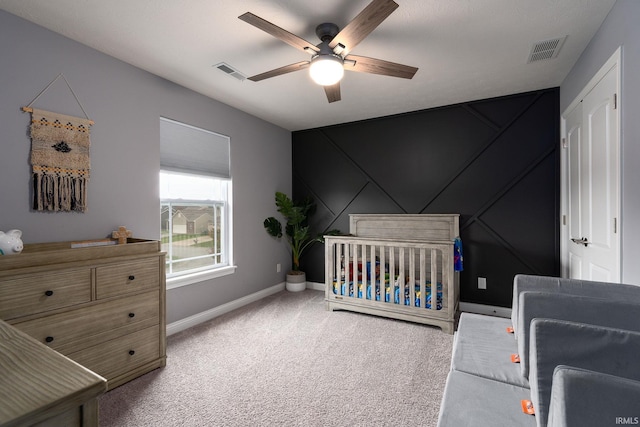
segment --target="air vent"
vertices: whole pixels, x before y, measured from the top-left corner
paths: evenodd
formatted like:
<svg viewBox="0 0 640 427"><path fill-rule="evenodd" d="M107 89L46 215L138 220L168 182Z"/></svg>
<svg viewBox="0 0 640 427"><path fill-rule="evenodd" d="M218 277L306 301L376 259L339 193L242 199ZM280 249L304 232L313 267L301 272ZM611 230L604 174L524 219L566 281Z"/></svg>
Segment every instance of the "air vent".
<svg viewBox="0 0 640 427"><path fill-rule="evenodd" d="M228 64L222 62L213 66L215 67L226 74L231 76L241 81L243 81L247 78L242 73L234 68Z"/></svg>
<svg viewBox="0 0 640 427"><path fill-rule="evenodd" d="M568 36L563 36L565 37L538 42L532 47L529 57L527 62L529 63L537 61L555 58L558 54L567 37Z"/></svg>

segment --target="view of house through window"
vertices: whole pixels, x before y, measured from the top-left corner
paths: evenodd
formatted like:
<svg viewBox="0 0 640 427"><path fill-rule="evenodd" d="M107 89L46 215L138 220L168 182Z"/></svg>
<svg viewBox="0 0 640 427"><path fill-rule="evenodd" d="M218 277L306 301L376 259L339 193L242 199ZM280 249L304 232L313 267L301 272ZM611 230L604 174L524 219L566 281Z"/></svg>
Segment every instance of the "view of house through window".
<svg viewBox="0 0 640 427"><path fill-rule="evenodd" d="M193 176L161 172L160 178L161 186L161 234L162 250L167 253L167 277L188 271L193 272L228 265L226 253L226 217L227 181L208 177ZM173 198L180 195L189 197Z"/></svg>
<svg viewBox="0 0 640 427"><path fill-rule="evenodd" d="M166 119L161 119L161 133L160 211L161 225L160 234L163 251L167 253L166 272L168 278L230 266L230 255L229 198L231 182L229 174L229 138L223 136ZM205 169L211 163L212 170Z"/></svg>

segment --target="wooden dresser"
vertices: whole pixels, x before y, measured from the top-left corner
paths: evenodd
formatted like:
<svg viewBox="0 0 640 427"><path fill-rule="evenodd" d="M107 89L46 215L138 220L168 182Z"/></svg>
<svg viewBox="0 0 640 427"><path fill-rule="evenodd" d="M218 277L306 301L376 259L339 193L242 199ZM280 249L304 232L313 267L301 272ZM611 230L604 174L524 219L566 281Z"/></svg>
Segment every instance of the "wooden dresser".
<svg viewBox="0 0 640 427"><path fill-rule="evenodd" d="M160 242L128 238L128 244L118 245L72 248L72 242L35 244L26 244L21 254L0 257L0 318L39 341L107 379L109 390L154 369L165 365L166 355L165 276L165 255L160 249Z"/></svg>
<svg viewBox="0 0 640 427"><path fill-rule="evenodd" d="M0 426L35 426L98 427L98 398L106 389L106 380L80 365L39 343L32 338L0 320Z"/></svg>

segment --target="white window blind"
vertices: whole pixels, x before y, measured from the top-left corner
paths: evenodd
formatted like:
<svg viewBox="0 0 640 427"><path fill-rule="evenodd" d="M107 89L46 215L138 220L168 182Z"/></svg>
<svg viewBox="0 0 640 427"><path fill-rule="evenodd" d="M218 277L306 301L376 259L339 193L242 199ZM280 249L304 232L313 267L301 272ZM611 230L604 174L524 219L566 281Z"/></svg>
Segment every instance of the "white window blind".
<svg viewBox="0 0 640 427"><path fill-rule="evenodd" d="M194 173L222 178L230 179L230 138L226 136L164 118L160 118L160 153L161 169L170 171Z"/></svg>

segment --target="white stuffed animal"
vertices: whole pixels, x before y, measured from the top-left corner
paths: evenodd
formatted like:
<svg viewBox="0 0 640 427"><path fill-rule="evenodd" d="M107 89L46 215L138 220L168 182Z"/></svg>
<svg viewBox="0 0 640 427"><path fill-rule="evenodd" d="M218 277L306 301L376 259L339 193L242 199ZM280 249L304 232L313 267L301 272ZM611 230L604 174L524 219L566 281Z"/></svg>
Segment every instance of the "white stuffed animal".
<svg viewBox="0 0 640 427"><path fill-rule="evenodd" d="M16 229L5 232L0 231L0 255L8 255L19 254L23 249L23 243L21 239L22 232Z"/></svg>

